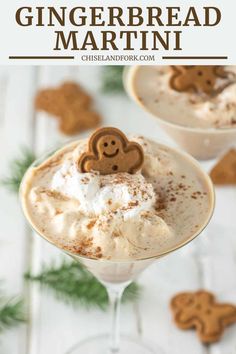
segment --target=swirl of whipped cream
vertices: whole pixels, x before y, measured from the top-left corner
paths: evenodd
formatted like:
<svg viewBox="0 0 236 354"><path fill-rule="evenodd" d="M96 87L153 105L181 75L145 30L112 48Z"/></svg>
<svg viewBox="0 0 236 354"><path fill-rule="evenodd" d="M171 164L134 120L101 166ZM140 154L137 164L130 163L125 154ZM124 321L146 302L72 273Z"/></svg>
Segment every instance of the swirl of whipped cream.
<svg viewBox="0 0 236 354"><path fill-rule="evenodd" d="M148 183L141 174L136 174L132 175L127 173L107 175L100 175L97 173L80 173L72 161L65 161L59 169L55 173L52 179L50 188L63 194L72 199L77 199L79 202L79 211L80 211L87 215L98 215L117 210L121 210L125 219L132 217L139 213L139 212L152 209L156 201L156 196L152 184Z"/></svg>

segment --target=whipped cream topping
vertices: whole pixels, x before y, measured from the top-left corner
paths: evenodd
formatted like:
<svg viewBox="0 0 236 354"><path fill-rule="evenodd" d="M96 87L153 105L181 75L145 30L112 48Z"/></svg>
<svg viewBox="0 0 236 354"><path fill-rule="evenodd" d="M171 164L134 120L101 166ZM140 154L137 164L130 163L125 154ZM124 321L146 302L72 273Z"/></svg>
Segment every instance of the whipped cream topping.
<svg viewBox="0 0 236 354"><path fill-rule="evenodd" d="M195 111L196 115L199 119L204 120L209 124L217 128L221 128L233 126L236 127L236 83L229 86L218 95L215 99L201 103L195 105Z"/></svg>
<svg viewBox="0 0 236 354"><path fill-rule="evenodd" d="M236 79L232 78L236 75L236 66L226 66L225 70L233 74L231 80L233 82L220 92L214 97L188 92L179 92L172 89L169 84L171 75L171 69L167 66L139 66L136 70L132 79L133 92L139 102L143 106L149 111L156 116L176 124L194 128L225 128L236 127ZM226 82L220 78L216 83L216 88L223 87Z"/></svg>
<svg viewBox="0 0 236 354"><path fill-rule="evenodd" d="M142 145L144 152L144 164L141 171L135 174L120 173L103 176L96 172L90 173L79 173L76 167L76 158L86 150L86 140L81 140L65 147L57 152L42 164L28 171L22 186L22 196L24 210L34 228L48 240L69 252L92 258L100 258L116 260L128 260L156 256L187 239L198 230L207 218L211 202L207 192L207 185L197 167L180 154L166 147L141 137L128 137Z"/></svg>
<svg viewBox="0 0 236 354"><path fill-rule="evenodd" d="M89 214L101 215L101 213L119 210L123 212L126 218L130 216L135 216L141 211L146 210L150 210L153 206L156 200L156 196L151 184L146 182L144 177L140 174L136 174L132 175L127 173L123 173L107 175L100 175L97 173L79 173L73 161L65 161L54 175L50 187L55 190L67 196L67 197L77 199L79 202L79 211Z"/></svg>

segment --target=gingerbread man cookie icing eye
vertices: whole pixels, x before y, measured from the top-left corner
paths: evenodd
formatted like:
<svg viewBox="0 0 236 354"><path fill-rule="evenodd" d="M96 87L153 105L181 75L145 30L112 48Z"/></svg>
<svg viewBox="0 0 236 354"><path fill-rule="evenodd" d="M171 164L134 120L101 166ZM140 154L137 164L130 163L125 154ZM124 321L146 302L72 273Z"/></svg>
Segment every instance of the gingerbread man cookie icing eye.
<svg viewBox="0 0 236 354"><path fill-rule="evenodd" d="M170 87L175 90L181 92L186 92L190 91L207 94L208 95L214 94L216 90L217 79L228 79L230 74L230 73L226 72L222 66L171 66L172 74L170 80ZM223 89L226 87L224 86L221 88Z"/></svg>
<svg viewBox="0 0 236 354"><path fill-rule="evenodd" d="M138 171L142 166L144 159L143 149L138 143L130 142L124 134L118 128L107 127L109 128L102 128L98 130L90 137L88 145L88 151L82 154L77 161L78 170L83 173L85 172L96 171L103 175L121 172L134 173Z"/></svg>
<svg viewBox="0 0 236 354"><path fill-rule="evenodd" d="M206 291L198 291L194 293L180 293L173 298L171 302L171 309L174 315L174 319L177 326L182 329L186 329L195 328L200 339L204 343L212 343L218 341L221 337L224 331L225 327L236 322L236 306L229 304L223 304L216 302L214 295Z"/></svg>

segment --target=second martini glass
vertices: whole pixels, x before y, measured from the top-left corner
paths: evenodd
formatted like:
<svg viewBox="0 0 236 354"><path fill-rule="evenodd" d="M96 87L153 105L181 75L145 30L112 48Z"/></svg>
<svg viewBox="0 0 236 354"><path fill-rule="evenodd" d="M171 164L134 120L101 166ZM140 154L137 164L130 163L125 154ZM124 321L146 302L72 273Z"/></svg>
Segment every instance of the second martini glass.
<svg viewBox="0 0 236 354"><path fill-rule="evenodd" d="M235 145L236 139L236 127L222 128L211 128L206 127L202 128L185 126L180 124L174 123L162 117L161 114L155 114L148 110L144 104L139 100L134 91L133 83L133 79L140 66L130 66L125 68L123 75L124 86L129 97L144 110L148 112L157 122L160 127L184 150L200 161L209 161L208 167L213 164L209 163L218 157L230 148ZM151 80L155 80L155 78L151 78Z"/></svg>
<svg viewBox="0 0 236 354"><path fill-rule="evenodd" d="M175 123L174 116L174 109L171 109L170 121L161 115L163 113L155 114L145 106L135 93L134 82L134 78L140 67L138 66L128 66L124 68L123 77L123 81L126 92L131 99L152 117L156 120L157 124L185 151L197 159L198 159L206 173L209 173L219 158L231 148L236 145L236 127L234 126L226 128L200 127L191 127ZM197 253L200 257L204 257L208 255L209 245L209 237L203 237L198 244ZM154 75L148 78L153 83L155 79ZM207 236L208 231L203 233ZM157 101L159 98L157 95Z"/></svg>

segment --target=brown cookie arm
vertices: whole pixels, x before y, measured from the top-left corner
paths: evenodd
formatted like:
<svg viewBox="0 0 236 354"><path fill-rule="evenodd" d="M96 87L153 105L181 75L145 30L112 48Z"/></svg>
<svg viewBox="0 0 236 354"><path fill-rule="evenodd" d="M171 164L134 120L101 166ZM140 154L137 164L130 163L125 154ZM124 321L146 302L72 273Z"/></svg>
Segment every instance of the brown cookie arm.
<svg viewBox="0 0 236 354"><path fill-rule="evenodd" d="M92 168L88 169L89 166L87 165L90 164L91 160L94 164L96 159L93 155L88 155L87 153L83 153L79 158L77 162L77 167L79 171L80 172L82 173L89 172L91 169Z"/></svg>
<svg viewBox="0 0 236 354"><path fill-rule="evenodd" d="M174 72L171 78L170 79L170 86L175 90L179 92L182 92L187 91L190 89L196 90L195 87L191 81L189 81L188 73L184 67L179 68L175 67Z"/></svg>
<svg viewBox="0 0 236 354"><path fill-rule="evenodd" d="M236 310L235 306L228 304L215 304L212 308L212 313L209 317L207 316L205 317L204 328L200 329L199 327L198 330L198 334L201 340L206 343L211 343L219 340L223 334L225 327L231 324L236 322Z"/></svg>
<svg viewBox="0 0 236 354"><path fill-rule="evenodd" d="M217 313L219 314L221 323L225 326L230 325L228 324L235 323L236 321L236 308L234 305L228 304L218 304L216 305L215 305Z"/></svg>
<svg viewBox="0 0 236 354"><path fill-rule="evenodd" d="M180 91L182 91L180 87L179 86L178 80L179 76L180 75L178 71L175 71L175 73L173 73L170 79L169 83L170 87L174 90L182 92Z"/></svg>
<svg viewBox="0 0 236 354"><path fill-rule="evenodd" d="M207 344L213 343L218 341L221 337L224 331L218 330L214 332L206 332L202 330L197 328L197 334L202 343Z"/></svg>
<svg viewBox="0 0 236 354"><path fill-rule="evenodd" d="M56 90L52 89L44 89L40 91L36 94L35 101L35 107L37 110L44 111L48 113L53 115L58 116L61 111L62 106L60 100L58 100L58 93Z"/></svg>
<svg viewBox="0 0 236 354"><path fill-rule="evenodd" d="M184 66L178 66L172 65L174 66L171 66L172 71L177 74L179 74L177 75L181 74L185 73L186 69L186 67Z"/></svg>
<svg viewBox="0 0 236 354"><path fill-rule="evenodd" d="M95 125L93 124L97 125L100 123L101 117L96 112L84 111L76 112L72 110L69 110L63 114L61 118L59 118L60 125L60 129L64 134L71 135L77 134L78 131L81 131L92 128Z"/></svg>
<svg viewBox="0 0 236 354"><path fill-rule="evenodd" d="M134 173L138 171L142 166L144 161L144 153L142 148L139 144L134 142L130 142L128 146L124 150L124 157L126 161L128 168L129 166L128 172L133 174Z"/></svg>
<svg viewBox="0 0 236 354"><path fill-rule="evenodd" d="M78 112L78 117L82 118L80 119L82 123L83 129L90 129L94 127L96 124L96 126L100 124L101 120L102 120L100 115L96 112L89 110L88 111Z"/></svg>
<svg viewBox="0 0 236 354"><path fill-rule="evenodd" d="M200 336L206 337L207 336L214 337L218 335L219 336L223 330L223 326L221 322L221 320L213 311L211 315L205 315L202 319L202 325L198 327L197 325L197 329L198 331Z"/></svg>
<svg viewBox="0 0 236 354"><path fill-rule="evenodd" d="M194 327L194 317L192 314L191 310L189 311L188 305L192 303L194 299L195 294L194 296L192 293L180 293L173 297L170 303L170 306L172 311L174 315L174 320L177 326L182 329L189 329L193 327Z"/></svg>
<svg viewBox="0 0 236 354"><path fill-rule="evenodd" d="M84 165L86 171L97 171L101 174L104 174L104 169L108 168L107 167L107 165L105 161L103 160L99 160L94 157L93 157L89 159L87 158Z"/></svg>
<svg viewBox="0 0 236 354"><path fill-rule="evenodd" d="M96 171L103 175L108 173L111 174L116 172L116 167L114 170L115 162L113 161L107 161L107 159L99 159L97 158L93 155L87 155L85 153L81 161L79 158L78 164L80 172L87 172Z"/></svg>

